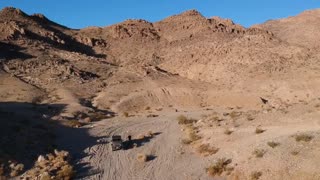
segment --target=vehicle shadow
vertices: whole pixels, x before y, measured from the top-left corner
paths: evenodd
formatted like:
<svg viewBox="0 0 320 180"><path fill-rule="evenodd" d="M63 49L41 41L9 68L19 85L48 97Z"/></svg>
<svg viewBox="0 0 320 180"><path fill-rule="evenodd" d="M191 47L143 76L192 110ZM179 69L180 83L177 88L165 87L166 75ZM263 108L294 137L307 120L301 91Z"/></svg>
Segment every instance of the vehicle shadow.
<svg viewBox="0 0 320 180"><path fill-rule="evenodd" d="M140 147L149 142L154 138L162 133L160 132L155 132L157 133L153 133L147 136L143 136L142 138L132 139L130 141L129 137L126 141L123 141L123 150L127 150L131 149L135 147Z"/></svg>

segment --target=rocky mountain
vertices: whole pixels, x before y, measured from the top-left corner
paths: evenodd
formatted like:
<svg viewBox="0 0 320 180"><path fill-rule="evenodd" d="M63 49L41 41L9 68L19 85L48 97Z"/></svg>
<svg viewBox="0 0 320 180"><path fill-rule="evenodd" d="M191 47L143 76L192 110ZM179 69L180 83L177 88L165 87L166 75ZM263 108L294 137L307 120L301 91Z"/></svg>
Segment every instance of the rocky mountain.
<svg viewBox="0 0 320 180"><path fill-rule="evenodd" d="M0 179L19 175L31 168L33 163L37 167L25 174L25 179L48 178L67 179L74 175L73 169L69 164L69 153L52 150L58 147L78 155L95 149L97 141L95 137L122 131L127 133L129 129L137 131L145 127L176 132L181 132L171 119L176 113L187 112L188 108L195 108L189 112L200 116L197 110L209 112L213 108L222 108L220 119L215 111L202 122L210 124L196 123L208 132L220 128L221 132L232 127L236 134L240 124L246 126L241 133L258 126L262 123L270 127L270 132L281 132L272 126L271 121L284 129L288 125L276 117L292 115L283 119L291 119L300 113L289 106L295 106L309 118L309 109L300 108L301 104L318 108L320 63L318 38L320 33L317 29L320 22L320 10L307 11L297 16L268 22L248 28L235 24L232 20L215 17L207 18L194 9L164 19L158 22L149 22L144 20L130 19L120 23L104 27L90 27L82 29L72 29L51 21L42 14L29 15L16 8L8 7L0 11L0 121L7 122L1 124L0 141L0 151ZM102 142L97 149L101 154L92 153L94 158L83 159L84 164L92 163L102 169L106 163L100 160L102 156L110 156ZM253 137L248 145L242 143L251 137L249 132L248 137L238 143L239 152L256 144L257 140ZM74 129L88 122L94 137L89 137L85 129ZM197 171L198 177L203 177L202 166L195 164L198 169L191 168L190 172ZM220 143L231 142L230 154L234 154L234 142L225 139L225 133ZM50 130L55 128L59 130L60 142L56 144L55 133ZM163 110L160 122L158 118L148 126L149 119L142 118L155 118ZM279 137L286 135L292 137L293 129L279 133ZM103 119L111 119L114 115L121 119L113 119L96 124L91 122ZM261 121L270 111L276 114L265 121ZM241 163L247 161L251 155L246 154L234 158L243 157ZM163 150L163 154L175 156L176 152ZM97 174L97 179L104 177L109 180L108 174ZM132 123L126 118L135 116L139 119ZM181 147L175 134L176 141L172 141L176 147ZM116 161L122 165L129 164L112 157ZM243 117L247 114L257 117L254 122L252 117ZM224 123L228 115L233 121ZM121 171L112 168L113 175ZM265 104L261 106L261 99L266 100ZM316 121L308 125L313 128ZM172 137L170 133L170 138L162 138L164 142ZM48 156L38 156L48 152ZM154 173L141 172L145 175ZM124 175L123 180L130 176ZM295 119L300 124L300 118ZM131 170L126 173L137 172ZM276 133L271 134L276 137Z"/></svg>
<svg viewBox="0 0 320 180"><path fill-rule="evenodd" d="M319 49L319 38L320 32L318 28L320 24L320 9L316 9L314 10L309 10L302 13L296 16L286 18L277 20L271 20L264 23L256 26L273 32L274 34L282 40L294 45L303 46L312 49Z"/></svg>

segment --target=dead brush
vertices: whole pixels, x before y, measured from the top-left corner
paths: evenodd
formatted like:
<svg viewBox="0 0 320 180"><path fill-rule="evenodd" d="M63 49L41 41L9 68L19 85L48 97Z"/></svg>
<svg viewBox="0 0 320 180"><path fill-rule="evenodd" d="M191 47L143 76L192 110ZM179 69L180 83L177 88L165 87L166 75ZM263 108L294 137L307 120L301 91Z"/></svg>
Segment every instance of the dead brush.
<svg viewBox="0 0 320 180"><path fill-rule="evenodd" d="M177 117L178 123L178 124L183 125L191 124L197 122L197 120L190 118L185 117L187 116L181 115Z"/></svg>
<svg viewBox="0 0 320 180"><path fill-rule="evenodd" d="M225 129L224 134L229 135L230 135L234 132L233 131L229 129Z"/></svg>
<svg viewBox="0 0 320 180"><path fill-rule="evenodd" d="M228 168L228 166L232 161L231 159L221 158L222 159L218 159L215 164L211 165L210 167L206 168L206 171L209 175L214 177L215 176L220 175L224 172L230 170L232 170L232 168Z"/></svg>
<svg viewBox="0 0 320 180"><path fill-rule="evenodd" d="M137 160L140 162L147 162L148 158L148 156L146 154L140 153L137 155Z"/></svg>
<svg viewBox="0 0 320 180"><path fill-rule="evenodd" d="M257 158L262 158L266 152L265 150L261 149L256 149L253 151L253 155Z"/></svg>
<svg viewBox="0 0 320 180"><path fill-rule="evenodd" d="M253 171L255 172L252 172L250 176L250 180L256 180L260 179L261 175L262 177L262 172L258 171Z"/></svg>
<svg viewBox="0 0 320 180"><path fill-rule="evenodd" d="M304 142L308 142L312 140L313 138L313 136L305 134L298 134L300 135L296 135L295 138L296 141L299 142L303 141Z"/></svg>
<svg viewBox="0 0 320 180"><path fill-rule="evenodd" d="M259 127L257 127L255 131L256 134L260 134L266 131L267 130L262 129Z"/></svg>
<svg viewBox="0 0 320 180"><path fill-rule="evenodd" d="M219 151L219 148L212 147L211 148L209 144L202 144L197 148L197 152L205 156L207 156L215 154Z"/></svg>
<svg viewBox="0 0 320 180"><path fill-rule="evenodd" d="M274 148L280 145L281 144L273 141L271 141L267 143L269 147L270 146L272 148Z"/></svg>

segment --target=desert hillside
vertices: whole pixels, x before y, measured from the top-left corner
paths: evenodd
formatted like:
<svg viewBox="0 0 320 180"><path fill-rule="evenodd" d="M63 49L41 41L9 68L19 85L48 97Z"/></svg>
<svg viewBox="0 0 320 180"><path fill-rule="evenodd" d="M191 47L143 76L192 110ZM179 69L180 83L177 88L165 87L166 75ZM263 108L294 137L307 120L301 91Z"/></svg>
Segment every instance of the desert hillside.
<svg viewBox="0 0 320 180"><path fill-rule="evenodd" d="M218 17L204 17L200 12L193 10L174 15L157 22L150 22L138 19L131 19L107 27L89 27L82 29L71 29L50 20L41 14L28 15L19 9L8 7L0 11L0 150L0 179L14 178L29 179L153 179L165 180L188 179L320 179L319 168L319 139L320 75L319 36L320 10L310 10L293 17L271 21L248 28L235 23L231 20ZM109 149L111 135L132 136L135 148L114 152Z"/></svg>

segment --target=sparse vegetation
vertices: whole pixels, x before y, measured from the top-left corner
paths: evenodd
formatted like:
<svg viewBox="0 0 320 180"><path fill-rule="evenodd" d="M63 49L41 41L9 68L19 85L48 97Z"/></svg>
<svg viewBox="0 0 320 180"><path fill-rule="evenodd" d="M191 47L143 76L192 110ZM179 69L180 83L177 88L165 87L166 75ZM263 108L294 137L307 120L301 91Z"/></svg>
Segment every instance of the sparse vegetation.
<svg viewBox="0 0 320 180"><path fill-rule="evenodd" d="M150 106L148 106L144 109L146 110L150 110L151 109Z"/></svg>
<svg viewBox="0 0 320 180"><path fill-rule="evenodd" d="M230 135L234 132L232 130L228 129L227 128L224 132L224 134L229 135Z"/></svg>
<svg viewBox="0 0 320 180"><path fill-rule="evenodd" d="M233 111L229 114L229 115L231 119L236 119L241 116L242 113L241 112Z"/></svg>
<svg viewBox="0 0 320 180"><path fill-rule="evenodd" d="M295 156L299 154L299 151L295 150L293 151L290 152L290 153Z"/></svg>
<svg viewBox="0 0 320 180"><path fill-rule="evenodd" d="M191 118L190 119L183 115L181 115L177 117L178 123L178 124L182 125L191 124L195 122L196 122L196 120Z"/></svg>
<svg viewBox="0 0 320 180"><path fill-rule="evenodd" d="M197 149L198 153L203 154L201 155L208 156L214 154L216 154L219 150L219 148L212 147L211 148L209 144L204 144L200 145Z"/></svg>
<svg viewBox="0 0 320 180"><path fill-rule="evenodd" d="M123 116L125 117L129 117L129 113L127 112L123 112Z"/></svg>
<svg viewBox="0 0 320 180"><path fill-rule="evenodd" d="M221 175L224 172L230 170L232 170L232 168L228 168L228 165L233 161L230 159L220 158L222 159L218 159L215 164L214 164L206 169L207 173L211 176Z"/></svg>
<svg viewBox="0 0 320 180"><path fill-rule="evenodd" d="M69 153L65 151L59 151L55 150L54 153L47 154L46 156L39 156L39 157L33 168L32 168L25 173L24 172L23 178L26 179L35 179L40 176L43 177L40 179L56 179L69 180L73 178L75 174L75 172L73 168L69 163L70 159Z"/></svg>
<svg viewBox="0 0 320 180"><path fill-rule="evenodd" d="M140 153L137 155L137 160L140 162L147 162L148 158L148 156L146 154Z"/></svg>
<svg viewBox="0 0 320 180"><path fill-rule="evenodd" d="M312 140L313 138L313 136L305 134L298 134L300 135L296 135L295 138L296 141L299 142L303 141L304 142L308 142Z"/></svg>
<svg viewBox="0 0 320 180"><path fill-rule="evenodd" d="M261 175L262 177L262 172L258 171L253 171L255 172L252 172L250 176L250 180L256 180L260 179Z"/></svg>
<svg viewBox="0 0 320 180"><path fill-rule="evenodd" d="M80 122L76 120L65 120L61 122L63 123L62 124L65 126L74 128L78 128L84 125Z"/></svg>
<svg viewBox="0 0 320 180"><path fill-rule="evenodd" d="M259 127L257 127L255 131L256 134L260 134L266 131L267 130L262 129Z"/></svg>
<svg viewBox="0 0 320 180"><path fill-rule="evenodd" d="M273 141L271 141L267 143L269 147L270 146L272 148L274 148L280 145L281 144Z"/></svg>
<svg viewBox="0 0 320 180"><path fill-rule="evenodd" d="M253 151L253 155L257 158L262 158L266 152L265 150L261 149L256 149Z"/></svg>

